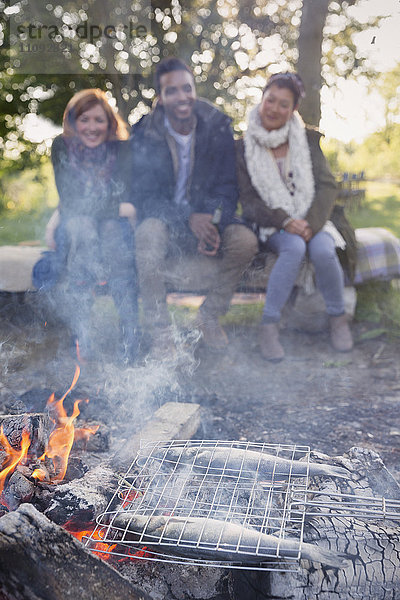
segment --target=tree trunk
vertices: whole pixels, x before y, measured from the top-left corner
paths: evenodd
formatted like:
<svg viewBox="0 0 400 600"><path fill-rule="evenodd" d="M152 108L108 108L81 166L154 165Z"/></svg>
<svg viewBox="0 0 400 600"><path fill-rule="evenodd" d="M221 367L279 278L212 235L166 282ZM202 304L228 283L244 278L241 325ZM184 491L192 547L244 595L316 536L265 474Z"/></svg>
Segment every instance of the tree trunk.
<svg viewBox="0 0 400 600"><path fill-rule="evenodd" d="M318 127L321 116L320 91L322 86L321 66L323 31L328 11L328 7L331 0L303 0L303 5L301 22L299 31L298 48L299 55L298 59L297 68L298 72L303 80L307 94L300 106L300 112L304 121L309 124Z"/></svg>

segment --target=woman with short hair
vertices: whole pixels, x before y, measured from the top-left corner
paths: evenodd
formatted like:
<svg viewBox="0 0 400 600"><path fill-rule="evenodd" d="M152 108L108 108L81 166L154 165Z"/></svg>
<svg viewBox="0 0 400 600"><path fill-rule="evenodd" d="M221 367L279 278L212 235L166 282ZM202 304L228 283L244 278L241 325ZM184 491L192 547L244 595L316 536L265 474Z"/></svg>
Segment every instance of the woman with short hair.
<svg viewBox="0 0 400 600"><path fill-rule="evenodd" d="M280 343L278 327L282 310L292 291L305 256L309 258L315 270L316 285L322 294L330 320L332 346L339 351L350 351L353 343L344 308L344 280L343 273L336 251L336 247L344 247L345 241L329 219L336 197L336 183L319 146L320 135L316 130L306 127L297 112L299 102L304 93L303 83L296 73L278 73L270 77L263 92L261 103L250 112L247 132L237 145L238 171L242 216L259 234L260 239L265 242L266 248L276 254L277 258L269 278L260 331L260 348L265 360L278 361L284 359L284 350Z"/></svg>

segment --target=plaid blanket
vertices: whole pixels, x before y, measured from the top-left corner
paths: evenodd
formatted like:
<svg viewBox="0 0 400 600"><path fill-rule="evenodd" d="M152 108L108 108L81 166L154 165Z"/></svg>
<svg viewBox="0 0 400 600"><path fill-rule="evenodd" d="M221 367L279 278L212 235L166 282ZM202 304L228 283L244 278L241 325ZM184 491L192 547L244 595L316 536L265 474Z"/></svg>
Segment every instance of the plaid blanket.
<svg viewBox="0 0 400 600"><path fill-rule="evenodd" d="M357 261L354 284L359 284L364 283L372 279L389 280L400 277L400 240L394 236L391 232L383 228L377 227L357 228L355 232L358 246L357 251Z"/></svg>

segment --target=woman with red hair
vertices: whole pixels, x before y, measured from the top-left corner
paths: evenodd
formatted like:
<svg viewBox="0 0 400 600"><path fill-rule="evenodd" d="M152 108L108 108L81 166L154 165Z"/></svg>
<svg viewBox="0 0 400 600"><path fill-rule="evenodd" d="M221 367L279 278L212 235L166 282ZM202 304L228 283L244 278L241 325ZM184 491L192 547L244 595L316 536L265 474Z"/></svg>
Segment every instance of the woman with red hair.
<svg viewBox="0 0 400 600"><path fill-rule="evenodd" d="M95 285L106 282L119 312L123 347L123 359L129 363L136 357L138 336L137 293L136 288L132 229L126 222L134 219L135 209L129 201L129 148L127 127L110 105L106 94L98 89L86 89L75 94L67 104L63 118L63 133L54 140L52 148L52 159L59 198L59 206L47 226L46 239L49 246L55 250L64 272L65 292L63 296L63 313L72 331L74 341L78 340L81 357L90 357L89 320Z"/></svg>

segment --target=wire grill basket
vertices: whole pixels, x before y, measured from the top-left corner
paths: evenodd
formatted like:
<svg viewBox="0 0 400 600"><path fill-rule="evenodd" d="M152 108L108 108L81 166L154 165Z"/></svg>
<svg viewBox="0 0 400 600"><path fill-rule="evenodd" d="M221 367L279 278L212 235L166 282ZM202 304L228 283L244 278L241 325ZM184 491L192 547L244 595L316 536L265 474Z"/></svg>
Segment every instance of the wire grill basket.
<svg viewBox="0 0 400 600"><path fill-rule="evenodd" d="M131 553L146 545L152 548L145 555L146 559L191 564L238 568L297 570L301 551L308 480L309 448L303 446L214 441L191 441L149 442L142 447L126 474L120 477L118 487L105 512L97 518L97 527L86 542L87 547L98 550L98 538L104 543L105 552L114 554L124 556L128 548ZM290 537L292 549L282 557L281 543ZM294 473L291 467L301 461L301 472ZM290 504L294 493L298 501L295 507ZM268 456L268 469L263 463Z"/></svg>
<svg viewBox="0 0 400 600"><path fill-rule="evenodd" d="M217 441L190 441L149 442L142 447L126 474L120 477L118 486L105 512L98 516L95 530L86 540L87 547L95 551L120 556L133 555L137 558L185 564L248 569L290 571L298 569L303 550L311 544L302 544L305 518L340 517L400 520L400 501L309 488L309 476L322 474L343 477L343 469L310 462L310 448L305 446Z"/></svg>

